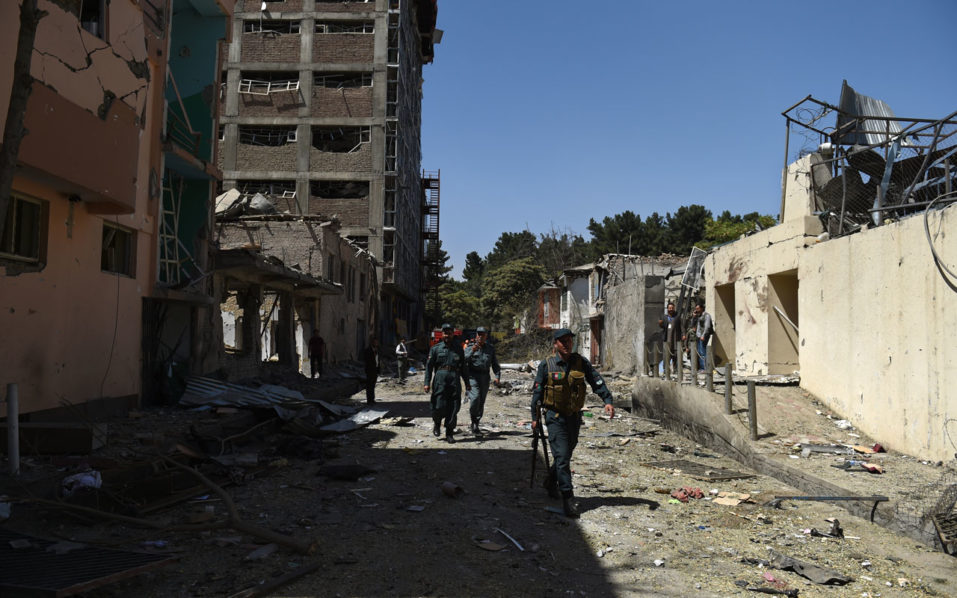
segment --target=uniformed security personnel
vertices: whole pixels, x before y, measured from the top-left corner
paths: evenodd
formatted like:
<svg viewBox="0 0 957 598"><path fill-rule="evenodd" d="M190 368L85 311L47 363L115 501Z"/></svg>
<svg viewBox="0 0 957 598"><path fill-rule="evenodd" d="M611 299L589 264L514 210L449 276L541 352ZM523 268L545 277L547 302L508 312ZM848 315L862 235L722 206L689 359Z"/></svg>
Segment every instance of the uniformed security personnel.
<svg viewBox="0 0 957 598"><path fill-rule="evenodd" d="M433 435L439 438L443 421L445 425L447 442L454 443L453 433L456 425L456 418L461 402L461 386L459 379L463 379L467 392L471 389L465 370L465 361L462 348L453 342L453 327L449 324L442 324L442 340L431 348L426 365L424 390L431 393L431 412L434 424Z"/></svg>
<svg viewBox="0 0 957 598"><path fill-rule="evenodd" d="M581 413L586 393L586 381L605 404L604 409L609 418L614 416L613 398L602 378L586 358L572 351L575 335L566 327L553 332L554 354L540 363L533 388L532 402L533 426L539 425L539 410L544 410L544 423L548 431L548 440L553 456L553 461L545 485L551 497L562 496L564 513L567 517L578 518L579 514L572 500L574 496L571 477L570 460L577 443L582 419Z"/></svg>
<svg viewBox="0 0 957 598"><path fill-rule="evenodd" d="M467 394L471 424L471 431L476 435L481 434L479 423L484 413L484 407L491 380L490 369L494 373L496 386L500 380L500 366L496 357L494 347L486 342L488 334L486 328L478 327L476 331L476 338L464 351L467 372L471 389Z"/></svg>

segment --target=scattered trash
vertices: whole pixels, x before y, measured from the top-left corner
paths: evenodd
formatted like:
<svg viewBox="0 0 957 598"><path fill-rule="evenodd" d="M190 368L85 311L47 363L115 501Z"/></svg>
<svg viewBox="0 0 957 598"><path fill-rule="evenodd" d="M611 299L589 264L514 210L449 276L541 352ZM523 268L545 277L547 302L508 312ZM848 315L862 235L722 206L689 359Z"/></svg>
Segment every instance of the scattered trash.
<svg viewBox="0 0 957 598"><path fill-rule="evenodd" d="M714 503L726 506L736 506L744 502L751 502L751 498L750 494L723 491L718 493L716 498L712 499Z"/></svg>
<svg viewBox="0 0 957 598"><path fill-rule="evenodd" d="M853 426L850 421L846 420L837 420L833 423L840 429L845 430L853 429Z"/></svg>
<svg viewBox="0 0 957 598"><path fill-rule="evenodd" d="M671 491L670 496L682 502L688 502L689 498L698 499L705 497L700 488L695 487L693 488L688 486Z"/></svg>
<svg viewBox="0 0 957 598"><path fill-rule="evenodd" d="M63 496L70 497L83 488L98 489L102 487L102 478L100 472L92 469L91 471L83 472L68 476L62 480L61 485Z"/></svg>
<svg viewBox="0 0 957 598"><path fill-rule="evenodd" d="M908 587L912 584L911 583L908 579L902 577L897 579L897 582L898 586L903 588Z"/></svg>
<svg viewBox="0 0 957 598"><path fill-rule="evenodd" d="M411 506L407 506L405 510L413 512L421 512L425 510L425 507L420 505L409 505Z"/></svg>
<svg viewBox="0 0 957 598"><path fill-rule="evenodd" d="M500 551L505 549L507 546L486 540L476 540L475 542L477 546L485 550L490 551Z"/></svg>
<svg viewBox="0 0 957 598"><path fill-rule="evenodd" d="M463 494L464 490L458 485L452 482L446 481L441 484L442 493L451 498L457 498Z"/></svg>
<svg viewBox="0 0 957 598"><path fill-rule="evenodd" d="M850 578L842 575L837 571L809 564L776 552L775 550L770 550L771 559L770 563L773 568L792 571L810 580L815 583L823 585L845 585L854 580Z"/></svg>
<svg viewBox="0 0 957 598"><path fill-rule="evenodd" d="M678 505L682 504L681 501L675 498L671 498L668 502L670 504L674 504Z"/></svg>
<svg viewBox="0 0 957 598"><path fill-rule="evenodd" d="M664 565L665 564L665 560L663 559L657 559L653 562L656 567L660 567Z"/></svg>
<svg viewBox="0 0 957 598"><path fill-rule="evenodd" d="M264 559L274 553L278 550L278 544L272 543L263 546L255 550L244 557L244 561L256 561Z"/></svg>
<svg viewBox="0 0 957 598"><path fill-rule="evenodd" d="M496 532L500 533L513 543L520 551L524 552L525 550L514 538L499 528L494 528Z"/></svg>
<svg viewBox="0 0 957 598"><path fill-rule="evenodd" d="M775 595L782 595L790 597L797 597L799 592L797 589L784 589L765 587L746 587L746 590L761 593Z"/></svg>

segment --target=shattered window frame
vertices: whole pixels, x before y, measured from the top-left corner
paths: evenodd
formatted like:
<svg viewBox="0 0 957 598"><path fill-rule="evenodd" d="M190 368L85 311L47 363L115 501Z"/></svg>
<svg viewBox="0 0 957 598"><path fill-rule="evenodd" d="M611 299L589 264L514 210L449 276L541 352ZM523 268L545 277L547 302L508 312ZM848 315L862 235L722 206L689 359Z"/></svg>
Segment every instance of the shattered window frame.
<svg viewBox="0 0 957 598"><path fill-rule="evenodd" d="M103 224L101 254L101 271L109 273L131 277L135 276L135 246L136 232L132 230L104 220Z"/></svg>

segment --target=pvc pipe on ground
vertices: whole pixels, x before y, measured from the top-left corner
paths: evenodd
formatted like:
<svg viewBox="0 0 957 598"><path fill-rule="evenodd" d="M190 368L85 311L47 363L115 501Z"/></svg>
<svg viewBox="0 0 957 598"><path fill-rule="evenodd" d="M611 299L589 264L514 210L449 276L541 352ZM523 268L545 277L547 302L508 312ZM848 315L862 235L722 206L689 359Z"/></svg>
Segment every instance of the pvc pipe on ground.
<svg viewBox="0 0 957 598"><path fill-rule="evenodd" d="M758 439L757 415L756 410L756 386L754 381L747 381L748 403L748 410L749 418L750 436L753 441Z"/></svg>
<svg viewBox="0 0 957 598"><path fill-rule="evenodd" d="M726 362L725 367L725 387L724 391L725 399L725 413L731 415L733 410L732 399L732 381L731 364Z"/></svg>

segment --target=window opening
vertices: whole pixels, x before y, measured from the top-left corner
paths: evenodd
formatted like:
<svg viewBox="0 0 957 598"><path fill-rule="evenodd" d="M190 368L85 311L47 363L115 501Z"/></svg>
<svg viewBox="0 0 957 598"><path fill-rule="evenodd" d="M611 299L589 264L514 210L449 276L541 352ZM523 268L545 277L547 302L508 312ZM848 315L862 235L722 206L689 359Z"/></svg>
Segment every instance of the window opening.
<svg viewBox="0 0 957 598"><path fill-rule="evenodd" d="M85 30L98 38L105 39L105 11L104 0L81 0L79 18L81 28Z"/></svg>
<svg viewBox="0 0 957 598"><path fill-rule="evenodd" d="M282 72L247 72L243 71L239 84L239 93L255 95L266 95L279 92L296 91L300 90L300 84L298 73Z"/></svg>
<svg viewBox="0 0 957 598"><path fill-rule="evenodd" d="M373 80L372 73L345 72L341 73L319 73L314 76L314 85L317 87L338 89L347 88L370 87L373 85Z"/></svg>
<svg viewBox="0 0 957 598"><path fill-rule="evenodd" d="M244 33L267 33L276 35L291 34L299 34L301 30L301 22L294 20L264 20L259 19L255 20L248 20L244 21Z"/></svg>
<svg viewBox="0 0 957 598"><path fill-rule="evenodd" d="M40 259L42 203L11 195L6 215L6 219L3 236L0 240L0 254L28 261L36 262Z"/></svg>
<svg viewBox="0 0 957 598"><path fill-rule="evenodd" d="M328 199L363 199L368 198L369 194L370 185L368 181L312 181L310 184L310 192L312 196Z"/></svg>
<svg viewBox="0 0 957 598"><path fill-rule="evenodd" d="M260 127L249 126L239 126L239 143L247 145L266 146L278 147L297 141L297 130L295 126Z"/></svg>
<svg viewBox="0 0 957 598"><path fill-rule="evenodd" d="M119 274L133 277L134 272L134 243L135 233L132 231L104 221L102 237L101 271Z"/></svg>
<svg viewBox="0 0 957 598"><path fill-rule="evenodd" d="M317 22L315 25L315 32L322 34L341 34L345 33L360 34L374 34L374 21L360 21L356 22L344 21L328 21L326 22Z"/></svg>
<svg viewBox="0 0 957 598"><path fill-rule="evenodd" d="M358 151L362 145L371 142L371 127L312 127L312 146L318 150L325 152L350 153Z"/></svg>

